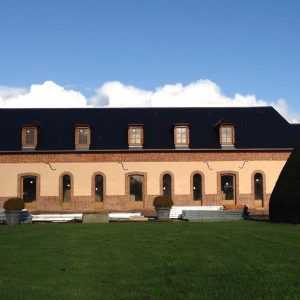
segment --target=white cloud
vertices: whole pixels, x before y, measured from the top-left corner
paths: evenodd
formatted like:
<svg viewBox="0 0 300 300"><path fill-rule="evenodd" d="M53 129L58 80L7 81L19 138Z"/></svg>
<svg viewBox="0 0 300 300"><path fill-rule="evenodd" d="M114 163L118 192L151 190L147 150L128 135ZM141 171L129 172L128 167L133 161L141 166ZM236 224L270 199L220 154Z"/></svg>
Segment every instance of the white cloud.
<svg viewBox="0 0 300 300"><path fill-rule="evenodd" d="M215 83L210 80L205 79L196 81L186 85L180 83L172 84L167 84L152 91L142 89L132 86L123 84L117 81L107 82L97 89L92 97L87 98L80 92L62 87L51 81L47 81L42 84L32 84L29 90L19 88L15 88L0 86L0 108L33 107L47 108L52 107L157 107L232 107L273 106L280 113L290 121L295 122L300 119L300 116L291 113L285 99L280 99L274 102L261 99L257 99L255 95L243 95L236 93L233 97L229 97L223 94L220 87Z"/></svg>
<svg viewBox="0 0 300 300"><path fill-rule="evenodd" d="M145 106L150 107L198 107L249 106L264 106L269 105L267 101L259 100L253 95L248 95L244 96L237 93L232 99L223 95L218 85L210 80L200 80L184 86L180 83L165 85L157 88L153 91L142 90L132 86L128 86L116 81L105 83L103 86L96 90L96 95L88 101L95 106L120 107Z"/></svg>
<svg viewBox="0 0 300 300"><path fill-rule="evenodd" d="M0 86L0 104L2 99L2 101L5 101L6 99L10 99L19 95L25 94L28 91L24 88L12 87Z"/></svg>
<svg viewBox="0 0 300 300"><path fill-rule="evenodd" d="M215 83L210 80L205 79L196 81L184 86L180 83L172 84L168 84L157 88L153 91L144 90L131 86L125 85L117 81L106 83L96 90L96 94L87 101L92 105L98 107L174 107L241 107L264 106L272 106L287 119L292 122L297 122L300 118L300 116L291 113L285 100L281 99L274 102L260 99L257 99L255 95L242 95L238 92L232 97L228 97L222 93L220 87Z"/></svg>
<svg viewBox="0 0 300 300"><path fill-rule="evenodd" d="M153 92L148 91L144 90L131 86L127 86L117 81L107 82L101 87L96 90L96 95L89 100L89 104L90 103L95 106L122 107L146 107L153 106L151 100Z"/></svg>
<svg viewBox="0 0 300 300"><path fill-rule="evenodd" d="M51 81L47 81L42 84L33 84L28 91L21 89L18 94L15 89L4 88L0 89L0 107L5 108L26 108L35 107L44 108L57 107L61 108L66 107L80 107L87 106L87 101L85 97L79 92L72 90L67 90Z"/></svg>

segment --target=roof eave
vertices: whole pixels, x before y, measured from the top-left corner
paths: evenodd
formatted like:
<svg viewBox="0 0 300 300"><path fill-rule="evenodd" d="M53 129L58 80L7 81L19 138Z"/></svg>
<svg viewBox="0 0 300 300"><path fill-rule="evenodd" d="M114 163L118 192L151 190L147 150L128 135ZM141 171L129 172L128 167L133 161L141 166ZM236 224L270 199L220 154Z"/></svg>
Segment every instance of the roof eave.
<svg viewBox="0 0 300 300"><path fill-rule="evenodd" d="M243 148L221 149L210 148L200 149L188 149L183 149L107 149L103 150L99 149L95 150L44 150L22 151L0 151L0 154L34 154L57 153L74 153L78 154L87 153L96 153L119 152L117 153L124 152L128 152L132 153L143 152L145 153L150 152L251 152L268 151L272 152L277 151L293 151L295 148Z"/></svg>

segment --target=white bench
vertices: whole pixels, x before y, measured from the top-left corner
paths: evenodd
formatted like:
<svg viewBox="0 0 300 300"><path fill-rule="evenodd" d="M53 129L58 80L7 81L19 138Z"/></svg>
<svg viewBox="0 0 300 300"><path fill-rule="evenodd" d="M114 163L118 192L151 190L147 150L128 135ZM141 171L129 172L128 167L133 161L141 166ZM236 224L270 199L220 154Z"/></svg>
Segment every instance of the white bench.
<svg viewBox="0 0 300 300"><path fill-rule="evenodd" d="M175 219L177 219L181 217L182 213L184 210L193 211L215 211L222 210L225 208L222 206L172 206L170 213L170 218Z"/></svg>
<svg viewBox="0 0 300 300"><path fill-rule="evenodd" d="M66 222L74 220L82 220L82 213L76 213L74 214L44 214L32 215L32 221L35 222Z"/></svg>
<svg viewBox="0 0 300 300"><path fill-rule="evenodd" d="M0 209L0 222L5 222L6 221L6 217L5 214L4 209Z"/></svg>
<svg viewBox="0 0 300 300"><path fill-rule="evenodd" d="M141 217L141 213L132 213L128 212L130 213L124 212L116 212L114 213L109 213L109 215L108 215L110 220L119 220L117 219L124 220L130 220L132 218L137 217Z"/></svg>

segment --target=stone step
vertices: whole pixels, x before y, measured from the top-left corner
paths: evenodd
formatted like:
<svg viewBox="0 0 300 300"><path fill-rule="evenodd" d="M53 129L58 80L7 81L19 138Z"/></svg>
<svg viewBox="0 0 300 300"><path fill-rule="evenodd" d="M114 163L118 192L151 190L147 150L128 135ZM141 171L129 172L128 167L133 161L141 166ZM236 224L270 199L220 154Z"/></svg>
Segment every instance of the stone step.
<svg viewBox="0 0 300 300"><path fill-rule="evenodd" d="M184 210L182 213L182 219L184 219L190 221L196 221L215 220L243 220L243 212L239 211L194 211Z"/></svg>
<svg viewBox="0 0 300 300"><path fill-rule="evenodd" d="M130 217L130 220L133 221L144 222L148 221L148 218L143 216L134 216Z"/></svg>

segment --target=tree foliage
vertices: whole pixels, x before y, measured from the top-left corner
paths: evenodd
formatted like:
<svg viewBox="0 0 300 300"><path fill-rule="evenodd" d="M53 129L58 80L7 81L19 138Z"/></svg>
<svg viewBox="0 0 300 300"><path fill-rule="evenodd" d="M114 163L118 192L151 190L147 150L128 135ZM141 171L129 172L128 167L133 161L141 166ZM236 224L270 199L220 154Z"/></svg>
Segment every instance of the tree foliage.
<svg viewBox="0 0 300 300"><path fill-rule="evenodd" d="M270 198L269 208L270 222L277 222L300 223L300 143L294 150L288 159L278 179Z"/></svg>

